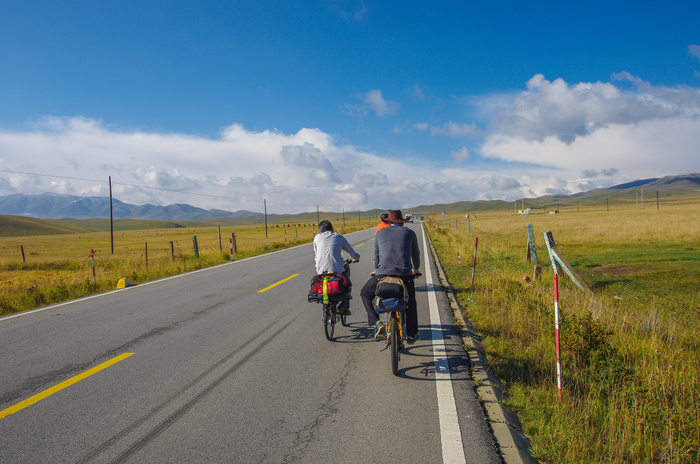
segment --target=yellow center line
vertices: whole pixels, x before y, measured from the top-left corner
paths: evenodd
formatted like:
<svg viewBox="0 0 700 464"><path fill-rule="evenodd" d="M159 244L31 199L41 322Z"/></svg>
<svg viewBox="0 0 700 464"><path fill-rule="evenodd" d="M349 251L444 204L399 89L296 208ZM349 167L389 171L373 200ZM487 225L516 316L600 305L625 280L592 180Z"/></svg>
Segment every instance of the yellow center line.
<svg viewBox="0 0 700 464"><path fill-rule="evenodd" d="M262 293L274 287L292 279L293 278L299 275L300 274L294 274L282 280L269 286L258 291L258 293Z"/></svg>
<svg viewBox="0 0 700 464"><path fill-rule="evenodd" d="M133 355L135 353L124 353L93 368L69 379L59 384L1 411L0 412L0 419L15 413L42 400L100 371L125 359Z"/></svg>
<svg viewBox="0 0 700 464"><path fill-rule="evenodd" d="M355 246L359 247L361 246L364 245L364 242L363 243L359 243L361 244Z"/></svg>

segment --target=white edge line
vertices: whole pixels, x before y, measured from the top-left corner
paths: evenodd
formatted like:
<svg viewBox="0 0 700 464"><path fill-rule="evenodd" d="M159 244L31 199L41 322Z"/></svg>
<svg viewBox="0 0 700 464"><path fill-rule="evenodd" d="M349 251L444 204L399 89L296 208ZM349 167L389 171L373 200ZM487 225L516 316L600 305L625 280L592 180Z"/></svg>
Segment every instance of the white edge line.
<svg viewBox="0 0 700 464"><path fill-rule="evenodd" d="M421 224L424 248L424 264L430 313L434 363L435 367L436 386L441 436L443 463L466 463L461 433L447 357L442 330L437 301L433 284L433 278L430 264L427 240L424 228Z"/></svg>

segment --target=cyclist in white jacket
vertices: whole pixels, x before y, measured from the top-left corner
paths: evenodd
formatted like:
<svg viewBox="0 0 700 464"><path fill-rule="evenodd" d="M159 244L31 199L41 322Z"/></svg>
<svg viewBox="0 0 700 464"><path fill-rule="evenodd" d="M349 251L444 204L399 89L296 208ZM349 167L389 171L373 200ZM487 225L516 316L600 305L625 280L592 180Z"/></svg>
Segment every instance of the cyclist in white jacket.
<svg viewBox="0 0 700 464"><path fill-rule="evenodd" d="M341 274L347 279L349 284L351 285L350 279L345 269L342 257L342 250L346 251L351 257L353 262L358 262L360 257L351 246L345 237L335 232L330 221L324 220L319 223L320 233L315 236L313 242L313 247L315 255L315 265L317 274L325 274L332 273ZM350 316L349 304L349 300L345 300L345 314Z"/></svg>

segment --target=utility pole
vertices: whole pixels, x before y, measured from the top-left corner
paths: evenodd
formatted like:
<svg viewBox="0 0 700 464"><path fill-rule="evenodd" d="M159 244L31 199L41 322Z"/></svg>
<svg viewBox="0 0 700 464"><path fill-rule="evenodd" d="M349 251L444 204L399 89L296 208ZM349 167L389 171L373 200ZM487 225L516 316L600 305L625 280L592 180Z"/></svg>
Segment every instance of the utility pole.
<svg viewBox="0 0 700 464"><path fill-rule="evenodd" d="M109 181L110 203L110 227L111 249L111 254L114 254L114 238L113 215L113 202L112 191L111 176L109 176Z"/></svg>

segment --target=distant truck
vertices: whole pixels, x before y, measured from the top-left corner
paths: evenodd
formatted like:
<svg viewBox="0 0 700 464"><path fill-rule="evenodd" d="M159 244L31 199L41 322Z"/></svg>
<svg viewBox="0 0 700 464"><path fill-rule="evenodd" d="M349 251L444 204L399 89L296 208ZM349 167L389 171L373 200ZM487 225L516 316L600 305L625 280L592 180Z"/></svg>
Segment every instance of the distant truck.
<svg viewBox="0 0 700 464"><path fill-rule="evenodd" d="M413 215L411 214L406 214L404 217L407 221L413 223Z"/></svg>

